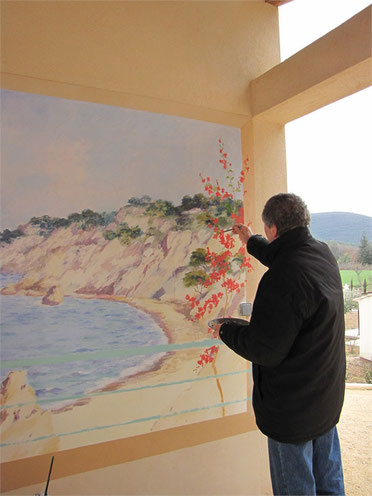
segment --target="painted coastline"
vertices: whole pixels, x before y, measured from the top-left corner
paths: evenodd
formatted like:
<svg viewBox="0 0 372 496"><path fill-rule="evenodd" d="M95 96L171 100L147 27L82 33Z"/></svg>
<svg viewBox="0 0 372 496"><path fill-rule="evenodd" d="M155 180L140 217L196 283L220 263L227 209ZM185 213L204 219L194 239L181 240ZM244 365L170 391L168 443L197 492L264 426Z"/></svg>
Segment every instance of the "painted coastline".
<svg viewBox="0 0 372 496"><path fill-rule="evenodd" d="M125 222L133 226L137 225L145 232L149 232L149 220L153 233L126 246L117 239L106 240L99 228L83 230L74 226L56 229L46 237L41 236L38 228L32 225L23 226L25 235L2 247L2 270L9 274L24 274L24 278L7 286L1 294L46 297L45 302L54 305L63 297L102 299L126 303L150 315L163 331L169 344L176 344L201 342L211 337L208 333L207 322L218 315L217 309L198 322L191 322L185 296L194 289L185 287L183 278L190 269L190 254L201 247L210 246L212 250L219 251L219 245L210 229L195 229L175 230L174 222L166 218L147 218L141 209L124 207L116 216L115 225ZM52 437L58 441L58 449L62 450L145 433L240 412L247 408L247 364L222 346L214 363L195 370L200 354L205 348L201 347L183 348L168 352L149 368L126 377L118 377L79 400L70 400L59 408L44 410L40 414L40 422L50 417L43 429L26 428L27 420L16 408L10 412L4 425L9 425L8 436L9 445L4 448L2 456L6 460L49 452L48 442ZM22 392L28 387L20 378L14 387L17 403L22 403ZM237 295L228 314L233 314L241 298ZM12 416L20 419L12 423ZM34 397L35 410L38 405Z"/></svg>

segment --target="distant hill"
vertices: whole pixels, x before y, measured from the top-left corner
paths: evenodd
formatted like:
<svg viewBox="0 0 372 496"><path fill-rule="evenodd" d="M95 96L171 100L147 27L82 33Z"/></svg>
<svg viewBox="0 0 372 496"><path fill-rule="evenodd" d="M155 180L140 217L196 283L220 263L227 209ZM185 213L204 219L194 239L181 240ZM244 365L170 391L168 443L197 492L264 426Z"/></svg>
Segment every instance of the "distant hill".
<svg viewBox="0 0 372 496"><path fill-rule="evenodd" d="M317 213L311 214L311 222L310 229L314 237L323 241L335 241L348 244L359 245L363 233L364 231L368 238L372 242L372 217L363 215L345 212L326 212L324 213Z"/></svg>

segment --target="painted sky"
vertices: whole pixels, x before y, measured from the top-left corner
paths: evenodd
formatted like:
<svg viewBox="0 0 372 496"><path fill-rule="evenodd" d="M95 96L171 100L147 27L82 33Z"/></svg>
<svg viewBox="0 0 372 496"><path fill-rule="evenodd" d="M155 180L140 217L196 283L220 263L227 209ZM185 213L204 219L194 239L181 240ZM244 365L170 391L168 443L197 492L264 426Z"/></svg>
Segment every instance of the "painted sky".
<svg viewBox="0 0 372 496"><path fill-rule="evenodd" d="M60 217L89 208L99 212L117 210L133 196L149 195L153 199L163 198L179 204L184 195L203 191L199 173L217 178L221 177L219 158L218 139L222 138L230 160L239 171L241 167L240 129L188 119L97 104L3 90L1 94L2 112L2 147L1 151L2 173L2 228L12 229L26 222L33 216L47 215Z"/></svg>

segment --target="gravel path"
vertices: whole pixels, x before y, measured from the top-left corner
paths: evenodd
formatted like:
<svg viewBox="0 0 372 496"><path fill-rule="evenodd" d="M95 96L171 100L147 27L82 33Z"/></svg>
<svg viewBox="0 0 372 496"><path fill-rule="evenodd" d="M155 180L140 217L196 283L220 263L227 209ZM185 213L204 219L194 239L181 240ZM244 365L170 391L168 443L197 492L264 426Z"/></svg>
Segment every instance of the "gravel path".
<svg viewBox="0 0 372 496"><path fill-rule="evenodd" d="M371 420L372 416L372 389L351 389L347 388L346 392L344 405L340 421L338 425L338 431L340 439L343 462L346 496L372 496L372 424Z"/></svg>

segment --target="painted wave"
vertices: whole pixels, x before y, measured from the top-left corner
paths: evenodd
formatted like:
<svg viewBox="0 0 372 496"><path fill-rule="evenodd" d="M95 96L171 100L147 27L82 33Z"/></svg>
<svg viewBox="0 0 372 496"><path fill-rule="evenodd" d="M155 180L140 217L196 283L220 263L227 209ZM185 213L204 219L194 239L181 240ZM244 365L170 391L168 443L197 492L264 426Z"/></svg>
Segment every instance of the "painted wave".
<svg viewBox="0 0 372 496"><path fill-rule="evenodd" d="M2 325L1 338L1 382L11 370L27 369L28 381L35 391L38 399L54 402L59 398L76 397L98 389L127 376L153 368L164 354L159 352L139 354L140 347L149 347L166 344L167 339L162 330L147 314L124 303L105 300L87 300L67 297L62 305L52 307L41 304L41 299L16 295L2 297L1 321ZM127 351L133 349L137 350L135 354L128 356L116 356L120 350ZM17 366L6 366L13 362L17 361ZM3 275L2 282L6 279Z"/></svg>

